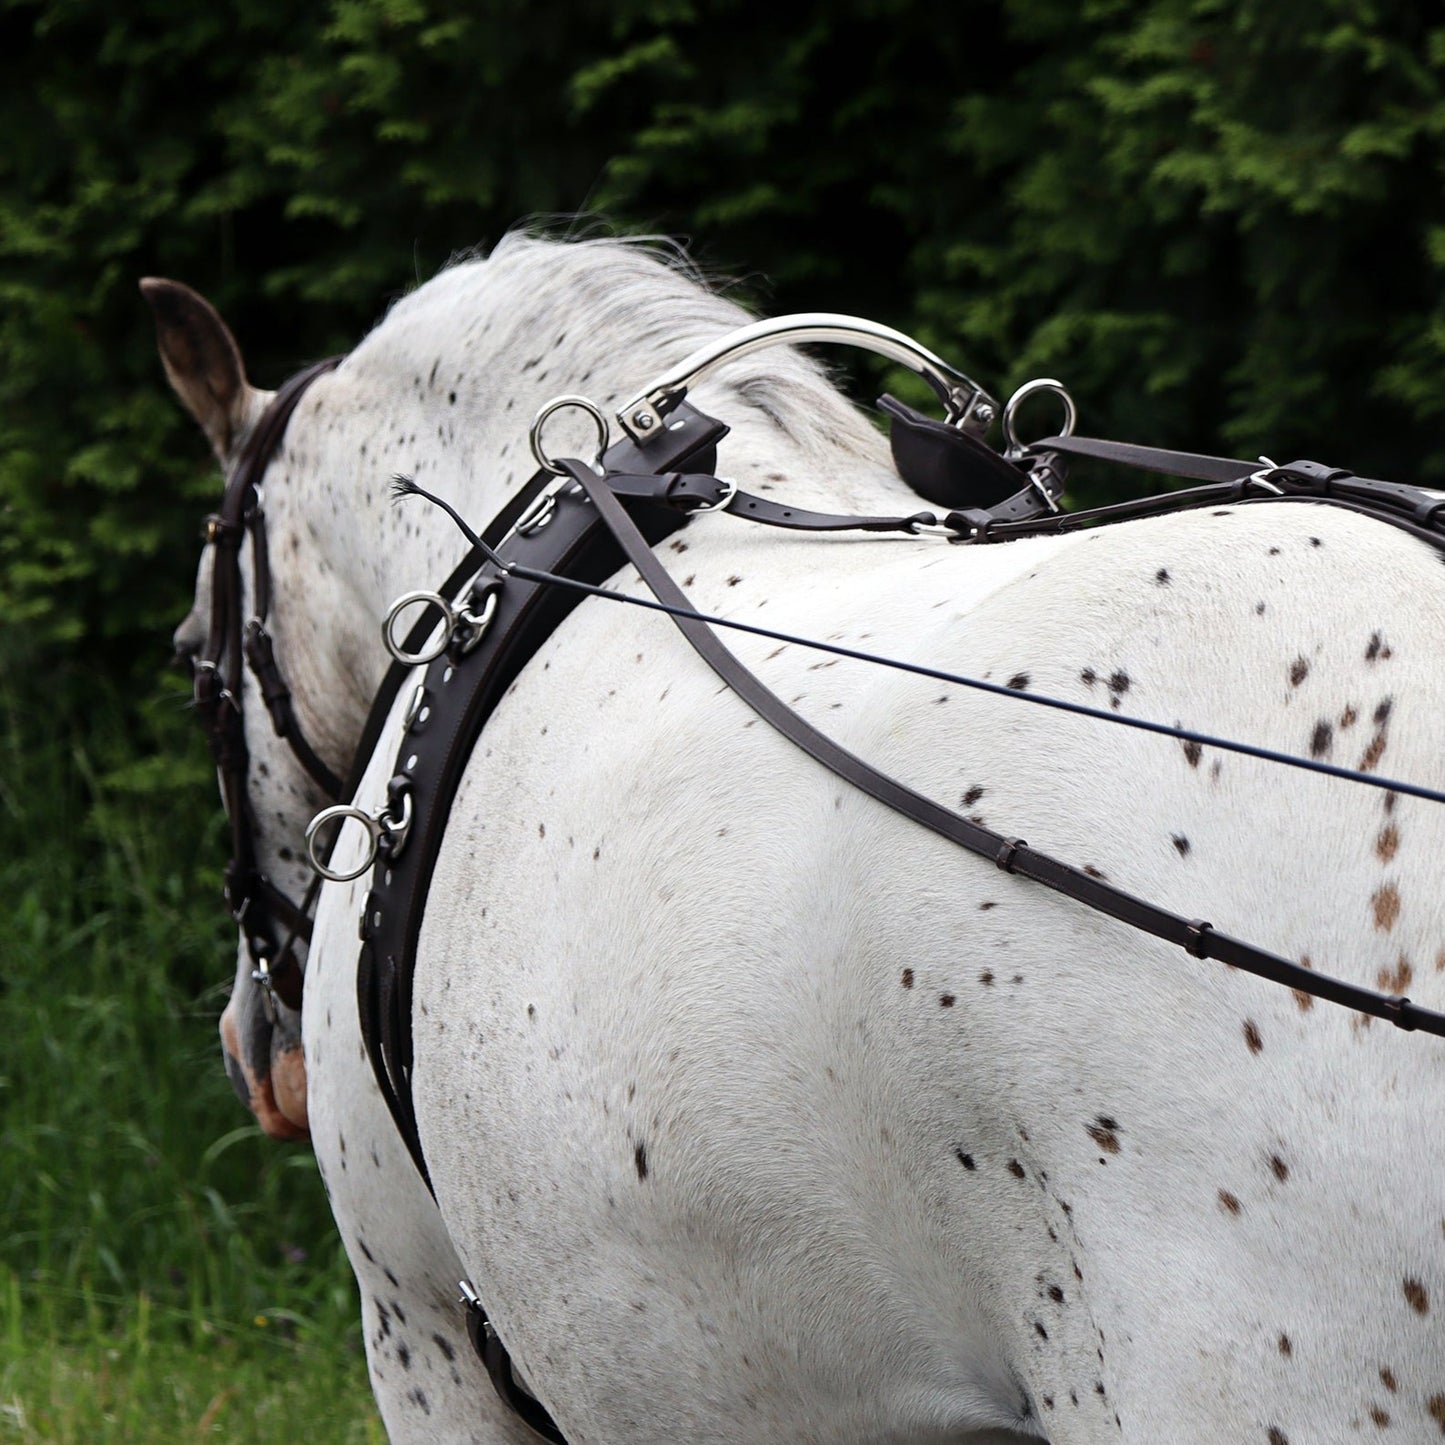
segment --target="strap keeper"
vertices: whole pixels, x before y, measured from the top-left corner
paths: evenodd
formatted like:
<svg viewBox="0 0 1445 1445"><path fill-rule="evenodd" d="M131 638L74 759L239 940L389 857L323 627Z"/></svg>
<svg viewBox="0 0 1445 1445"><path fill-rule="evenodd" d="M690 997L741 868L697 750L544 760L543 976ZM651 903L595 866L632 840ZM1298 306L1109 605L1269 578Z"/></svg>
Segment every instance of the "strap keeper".
<svg viewBox="0 0 1445 1445"><path fill-rule="evenodd" d="M203 539L206 545L223 545L233 547L238 547L246 529L242 524L229 520L218 514L210 514L205 519L203 527Z"/></svg>
<svg viewBox="0 0 1445 1445"><path fill-rule="evenodd" d="M1348 469L1332 467L1313 461L1301 459L1275 469L1266 475L1266 480L1278 484L1282 482L1294 484L1294 490L1327 498L1333 494L1332 483L1352 479L1356 475Z"/></svg>
<svg viewBox="0 0 1445 1445"><path fill-rule="evenodd" d="M1212 931L1212 924L1202 920L1192 920L1186 926L1186 938L1183 945L1185 949L1191 956L1201 959L1207 957L1205 935Z"/></svg>
<svg viewBox="0 0 1445 1445"><path fill-rule="evenodd" d="M961 539L971 543L987 543L990 539L990 527L996 519L990 511L977 508L968 508L950 511L943 520L943 524L959 533Z"/></svg>
<svg viewBox="0 0 1445 1445"><path fill-rule="evenodd" d="M1387 1001L1385 1008L1385 1016L1395 1027L1407 1031L1415 1031L1419 1026L1417 1015L1420 1012L1407 996Z"/></svg>
<svg viewBox="0 0 1445 1445"><path fill-rule="evenodd" d="M1026 841L1020 838L1004 840L995 859L997 866L1003 871L1010 874L1014 873L1016 856L1019 850L1028 847Z"/></svg>
<svg viewBox="0 0 1445 1445"><path fill-rule="evenodd" d="M1414 509L1412 520L1418 525L1425 528L1433 528L1436 524L1437 519L1445 510L1445 500L1431 497L1426 497L1421 500Z"/></svg>

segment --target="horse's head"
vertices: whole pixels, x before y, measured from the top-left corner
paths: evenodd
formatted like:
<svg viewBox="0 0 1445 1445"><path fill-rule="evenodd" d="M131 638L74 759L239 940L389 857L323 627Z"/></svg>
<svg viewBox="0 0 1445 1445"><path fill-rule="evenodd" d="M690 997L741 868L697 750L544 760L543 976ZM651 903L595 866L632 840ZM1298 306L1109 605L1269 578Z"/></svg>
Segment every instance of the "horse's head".
<svg viewBox="0 0 1445 1445"><path fill-rule="evenodd" d="M300 962L306 951L309 876L303 839L308 822L335 796L334 774L346 773L388 663L377 630L391 600L452 572L466 547L441 509L393 507L389 484L396 473L420 477L476 519L492 517L533 471L522 420L558 394L584 388L606 413L622 405L647 378L747 320L746 314L646 248L606 241L560 245L516 234L486 259L453 266L397 304L336 370L300 394L290 382L274 394L249 385L238 344L214 308L188 288L167 280L143 282L170 383L205 435L228 477L222 505L209 521L194 608L176 634L177 653L194 669L197 707L209 734L233 838L227 895L241 933L234 991L221 1023L228 1069L238 1092L271 1134L294 1138L307 1133L306 1091L299 1032ZM772 351L765 360L721 368L698 392L702 405L726 413L737 450L763 491L784 480L800 505L867 510L893 478L884 441L802 356ZM556 451L595 442L590 426L565 415L547 442Z"/></svg>
<svg viewBox="0 0 1445 1445"><path fill-rule="evenodd" d="M309 930L310 879L297 840L307 819L336 787L325 740L309 741L303 698L290 692L292 680L311 671L294 617L289 632L271 593L267 552L284 539L266 535L262 475L280 440L288 391L274 394L250 386L238 347L218 313L202 298L176 282L148 278L141 287L155 317L160 351L170 383L205 434L228 477L222 506L207 522L194 606L174 635L177 658L192 669L197 709L208 734L231 827L232 859L227 871L227 901L240 929L235 985L220 1025L227 1069L237 1093L274 1138L307 1138L306 1082L300 1035L300 977ZM279 633L284 642L272 648L270 634ZM285 643L298 642L288 657Z"/></svg>

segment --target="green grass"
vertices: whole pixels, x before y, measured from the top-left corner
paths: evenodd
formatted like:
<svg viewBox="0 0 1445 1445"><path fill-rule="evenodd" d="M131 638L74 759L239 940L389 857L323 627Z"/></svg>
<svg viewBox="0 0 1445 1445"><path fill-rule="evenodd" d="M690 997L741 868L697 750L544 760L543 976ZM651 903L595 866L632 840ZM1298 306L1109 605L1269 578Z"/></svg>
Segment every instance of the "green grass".
<svg viewBox="0 0 1445 1445"><path fill-rule="evenodd" d="M373 1406L355 1331L330 1339L298 1327L283 1314L263 1314L230 1328L154 1314L144 1293L124 1301L125 1324L116 1324L116 1302L86 1295L25 1308L19 1281L12 1275L0 1290L0 1442L167 1442L207 1439L259 1445L296 1438L350 1445L379 1445L385 1438Z"/></svg>
<svg viewBox="0 0 1445 1445"><path fill-rule="evenodd" d="M234 962L234 936L217 903L225 837L213 782L177 688L164 689L143 708L103 695L56 707L65 691L29 683L40 672L0 648L0 812L0 1040L0 1440L274 1439L303 1429L317 1442L379 1439L365 1381L355 1289L308 1149L268 1141L237 1102L225 1077L215 1028Z"/></svg>

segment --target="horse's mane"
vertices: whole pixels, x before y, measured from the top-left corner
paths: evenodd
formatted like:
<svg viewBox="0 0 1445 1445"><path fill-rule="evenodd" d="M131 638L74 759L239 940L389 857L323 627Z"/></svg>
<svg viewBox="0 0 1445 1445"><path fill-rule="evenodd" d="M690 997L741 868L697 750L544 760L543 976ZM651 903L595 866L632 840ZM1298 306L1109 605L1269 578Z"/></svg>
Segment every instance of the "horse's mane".
<svg viewBox="0 0 1445 1445"><path fill-rule="evenodd" d="M606 375L638 388L697 347L755 318L724 292L732 283L703 273L681 244L661 237L556 239L527 228L508 232L484 258L473 251L454 258L433 280L397 301L383 324L407 322L414 310L436 303L440 291L449 314L464 318L459 322L502 353L525 358L518 365L550 367L559 377L568 373L567 361L582 359L581 371L606 364ZM757 409L818 462L838 460L840 450L858 459L882 463L887 451L875 427L837 391L824 366L790 347L774 347L722 367L705 385L726 388L748 408ZM598 394L598 404L621 404L627 397ZM729 421L739 403L729 399Z"/></svg>

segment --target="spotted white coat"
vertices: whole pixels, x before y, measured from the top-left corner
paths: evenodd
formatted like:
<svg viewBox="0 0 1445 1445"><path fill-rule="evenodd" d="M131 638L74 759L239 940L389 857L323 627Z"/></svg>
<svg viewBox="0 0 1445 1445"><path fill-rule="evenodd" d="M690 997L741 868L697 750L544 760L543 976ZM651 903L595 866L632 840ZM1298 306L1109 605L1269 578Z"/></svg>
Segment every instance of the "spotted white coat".
<svg viewBox="0 0 1445 1445"><path fill-rule="evenodd" d="M360 882L323 891L306 987L304 1030L310 1132L361 1289L373 1386L393 1440L525 1441L465 1348L453 1282L471 1279L535 1390L573 1442L955 1442L1024 1436L1060 1442L1284 1442L1445 1436L1445 1172L1433 1131L1445 1103L1445 1049L1174 950L992 868L883 810L792 750L723 690L661 617L589 602L542 648L491 721L459 791L428 905L416 989L417 1108L441 1211L408 1167L361 1052L353 995ZM998 547L783 537L722 515L698 519L659 553L701 608L1440 786L1445 574L1438 556L1397 531L1324 507L1267 502ZM386 499L391 474L408 472L482 522L528 474L527 419L551 395L581 390L609 409L741 313L637 247L515 239L416 290L303 402L267 479L278 647L306 732L344 766L384 663L376 623L391 597L446 574L460 543L436 510ZM1445 1005L1445 812L1421 803L766 643L731 639L767 683L846 745L950 805L1166 906L1353 981ZM877 435L802 358L773 351L726 367L695 398L733 426L719 468L746 488L833 510L910 506ZM286 753L253 728L267 863L299 889L294 836L315 804ZM172 357L171 373L224 456L262 398L245 387L199 389ZM375 806L395 755L395 720L359 791ZM268 1072L264 1049L245 1062L252 1103Z"/></svg>

